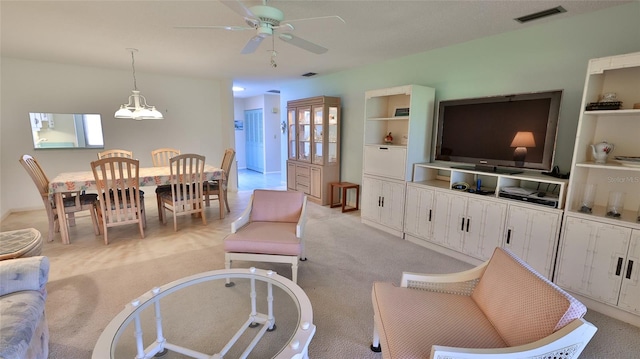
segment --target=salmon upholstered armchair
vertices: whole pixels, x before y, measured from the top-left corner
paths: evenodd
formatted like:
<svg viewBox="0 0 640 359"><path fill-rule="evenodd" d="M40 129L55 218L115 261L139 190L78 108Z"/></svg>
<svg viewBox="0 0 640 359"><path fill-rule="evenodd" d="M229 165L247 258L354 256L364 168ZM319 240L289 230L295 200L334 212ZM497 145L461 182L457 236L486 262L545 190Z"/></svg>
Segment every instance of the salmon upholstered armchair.
<svg viewBox="0 0 640 359"><path fill-rule="evenodd" d="M236 260L281 263L290 263L292 267L292 281L297 282L298 260L306 261L304 241L304 229L306 221L306 208L307 198L302 192L267 190L254 190L248 206L239 218L232 223L231 228L232 233L224 239L225 261L225 268L230 270L232 261Z"/></svg>
<svg viewBox="0 0 640 359"><path fill-rule="evenodd" d="M478 267L461 273L427 275L404 272L400 287L390 283L378 282L373 284L372 297L374 313L374 331L372 351L382 351L383 359L436 358L459 359L483 358L488 359L538 359L542 358L569 359L577 358L598 329L583 319L586 309L584 305L541 275L507 249L496 248L491 259Z"/></svg>

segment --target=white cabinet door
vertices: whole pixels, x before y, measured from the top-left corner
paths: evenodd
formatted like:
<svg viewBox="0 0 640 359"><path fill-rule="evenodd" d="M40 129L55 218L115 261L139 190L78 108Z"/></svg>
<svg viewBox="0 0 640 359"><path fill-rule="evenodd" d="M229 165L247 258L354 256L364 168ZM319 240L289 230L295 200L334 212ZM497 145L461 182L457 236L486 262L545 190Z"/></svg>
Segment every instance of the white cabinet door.
<svg viewBox="0 0 640 359"><path fill-rule="evenodd" d="M443 246L462 252L462 246L464 234L465 219L464 215L466 210L467 198L456 193L441 191L436 191L435 198L433 221L433 234L432 241Z"/></svg>
<svg viewBox="0 0 640 359"><path fill-rule="evenodd" d="M543 275L550 279L553 273L554 257L554 253L556 246L562 214L558 211L547 211L540 209L533 209L522 206L510 204L507 215L505 248L508 248L537 271Z"/></svg>
<svg viewBox="0 0 640 359"><path fill-rule="evenodd" d="M589 221L568 217L565 223L561 254L556 282L561 286L599 301L613 305L617 305L625 267L625 262L631 236L631 229L593 221Z"/></svg>
<svg viewBox="0 0 640 359"><path fill-rule="evenodd" d="M380 212L380 207L382 188L382 182L377 179L365 176L363 176L361 211L361 218L377 222L379 220Z"/></svg>
<svg viewBox="0 0 640 359"><path fill-rule="evenodd" d="M430 240L432 236L432 223L434 190L417 187L408 185L407 187L405 208L404 231L406 233L426 240Z"/></svg>
<svg viewBox="0 0 640 359"><path fill-rule="evenodd" d="M380 223L399 231L403 231L403 223L405 200L405 184L403 183L390 182L386 181L381 181L382 195L380 217Z"/></svg>
<svg viewBox="0 0 640 359"><path fill-rule="evenodd" d="M622 273L623 277L621 286L619 302L618 304L620 308L627 310L636 314L640 314L640 230L632 230L631 239L626 262Z"/></svg>
<svg viewBox="0 0 640 359"><path fill-rule="evenodd" d="M495 248L501 246L504 228L504 224L507 208L507 204L487 200L480 198L469 198L466 211L465 220L465 234L462 252L469 255L482 260L488 260L494 252Z"/></svg>

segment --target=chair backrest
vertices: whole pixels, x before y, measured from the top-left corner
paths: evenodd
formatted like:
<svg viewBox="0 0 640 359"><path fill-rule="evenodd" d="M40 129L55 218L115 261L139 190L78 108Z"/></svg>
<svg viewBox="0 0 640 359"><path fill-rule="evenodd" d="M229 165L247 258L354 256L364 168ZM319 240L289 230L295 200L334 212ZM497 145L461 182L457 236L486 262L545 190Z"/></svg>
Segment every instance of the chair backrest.
<svg viewBox="0 0 640 359"><path fill-rule="evenodd" d="M498 247L491 258L483 275L472 293L471 297L494 326L508 346L516 346L530 343L546 337L575 319L580 318L586 313L586 307L559 287L545 278L507 249Z"/></svg>
<svg viewBox="0 0 640 359"><path fill-rule="evenodd" d="M254 222L275 222L296 223L300 218L304 202L304 192L290 191L264 190L254 190L252 203L251 216L250 220Z"/></svg>
<svg viewBox="0 0 640 359"><path fill-rule="evenodd" d="M49 180L36 159L28 154L24 154L19 160L19 161L26 170L32 179L42 197L48 201Z"/></svg>
<svg viewBox="0 0 640 359"><path fill-rule="evenodd" d="M119 149L114 149L110 150L107 150L97 153L98 159L101 159L115 157L122 157L132 159L133 157L133 152L131 151Z"/></svg>
<svg viewBox="0 0 640 359"><path fill-rule="evenodd" d="M141 204L139 186L139 161L134 159L119 157L110 157L91 162L91 166L94 176L99 194L99 199L101 210L110 223L137 221L139 211Z"/></svg>
<svg viewBox="0 0 640 359"><path fill-rule="evenodd" d="M151 154L154 167L162 167L169 166L169 160L174 157L181 154L180 150L171 148L160 148L152 151Z"/></svg>
<svg viewBox="0 0 640 359"><path fill-rule="evenodd" d="M181 154L170 159L170 168L172 188L172 195L174 206L174 212L194 211L202 208L204 199L203 194L204 170L205 156L194 154Z"/></svg>
<svg viewBox="0 0 640 359"><path fill-rule="evenodd" d="M225 151L223 158L222 165L221 163L221 168L224 172L225 176L225 178L228 178L235 155L235 150L232 148L227 148Z"/></svg>

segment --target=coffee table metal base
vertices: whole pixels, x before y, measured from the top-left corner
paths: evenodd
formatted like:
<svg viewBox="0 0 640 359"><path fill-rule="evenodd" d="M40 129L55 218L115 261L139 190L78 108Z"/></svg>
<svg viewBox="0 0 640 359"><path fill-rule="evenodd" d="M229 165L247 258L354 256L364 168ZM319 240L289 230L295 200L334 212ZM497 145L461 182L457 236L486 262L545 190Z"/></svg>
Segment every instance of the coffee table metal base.
<svg viewBox="0 0 640 359"><path fill-rule="evenodd" d="M309 299L301 288L292 281L273 272L253 268L243 269L239 268L211 271L180 279L163 286L154 288L129 304L109 324L98 339L93 352L92 359L114 359L115 347L125 328L133 322L136 350L136 359L147 358L163 355L168 350L193 358L210 359L223 358L245 333L249 329L262 325L239 358L247 358L266 333L276 329L273 307L274 303L273 286L281 288L297 303L299 311L297 329L287 344L274 358L280 359L289 358L303 359L308 357L308 346L317 328L313 324L312 309ZM204 353L172 343L165 336L163 328L160 304L163 297L199 283L216 280L243 278L250 280L250 292L251 312L240 328L219 352L212 355ZM146 307L153 307L155 314L155 342L145 346L140 314ZM256 281L267 282L266 300L268 313L258 313L257 308ZM232 290L221 285L220 290Z"/></svg>

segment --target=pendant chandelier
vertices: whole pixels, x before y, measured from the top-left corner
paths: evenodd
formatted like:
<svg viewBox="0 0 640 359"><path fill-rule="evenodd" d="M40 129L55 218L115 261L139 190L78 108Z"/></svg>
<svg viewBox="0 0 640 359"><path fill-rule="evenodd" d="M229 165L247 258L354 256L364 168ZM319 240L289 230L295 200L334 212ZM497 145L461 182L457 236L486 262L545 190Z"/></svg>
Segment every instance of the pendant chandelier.
<svg viewBox="0 0 640 359"><path fill-rule="evenodd" d="M156 110L155 106L151 106L147 105L145 97L141 95L139 90L137 89L134 53L139 50L132 48L128 48L127 51L131 52L134 89L128 99L128 103L121 105L120 109L115 114L115 118L122 118L139 120L148 119L163 119L163 115L160 111Z"/></svg>

